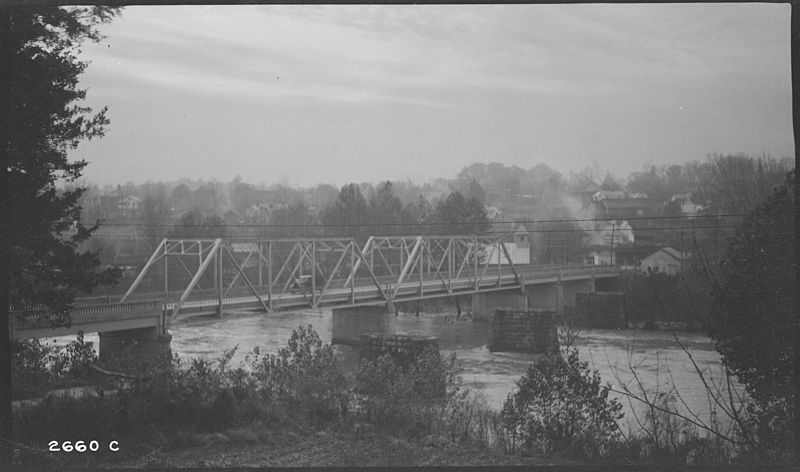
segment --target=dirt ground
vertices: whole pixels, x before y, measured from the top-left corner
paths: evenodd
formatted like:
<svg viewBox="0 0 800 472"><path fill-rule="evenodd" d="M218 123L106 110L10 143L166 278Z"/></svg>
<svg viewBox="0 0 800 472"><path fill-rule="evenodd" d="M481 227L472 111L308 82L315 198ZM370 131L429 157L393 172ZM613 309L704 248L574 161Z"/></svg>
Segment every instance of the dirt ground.
<svg viewBox="0 0 800 472"><path fill-rule="evenodd" d="M159 449L132 459L96 464L102 467L151 468L204 467L226 468L233 467L311 467L334 466L412 466L551 465L568 463L558 459L512 455L475 445L452 445L442 438L428 438L413 439L398 437L388 433L375 432L359 435L337 431L302 432L290 431L285 432L263 431L251 428L193 437L191 444L171 449Z"/></svg>

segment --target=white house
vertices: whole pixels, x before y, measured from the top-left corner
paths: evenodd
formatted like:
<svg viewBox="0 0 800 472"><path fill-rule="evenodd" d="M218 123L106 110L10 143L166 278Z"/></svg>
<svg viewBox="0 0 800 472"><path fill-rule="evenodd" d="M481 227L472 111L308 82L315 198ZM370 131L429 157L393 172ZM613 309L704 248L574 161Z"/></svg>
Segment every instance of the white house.
<svg viewBox="0 0 800 472"><path fill-rule="evenodd" d="M676 275L681 272L683 264L689 257L688 253L683 253L671 247L664 247L641 259L640 271L647 273L653 272L658 273L663 273L669 275Z"/></svg>
<svg viewBox="0 0 800 472"><path fill-rule="evenodd" d="M118 208L123 211L127 215L132 215L139 212L142 207L142 199L136 196L132 195L128 195L123 198L119 201Z"/></svg>
<svg viewBox="0 0 800 472"><path fill-rule="evenodd" d="M584 259L587 264L598 265L606 265L613 264L612 253L614 248L633 243L634 239L633 229L627 221L621 220L615 220L598 223L594 231L588 234L588 240L584 245L585 250Z"/></svg>

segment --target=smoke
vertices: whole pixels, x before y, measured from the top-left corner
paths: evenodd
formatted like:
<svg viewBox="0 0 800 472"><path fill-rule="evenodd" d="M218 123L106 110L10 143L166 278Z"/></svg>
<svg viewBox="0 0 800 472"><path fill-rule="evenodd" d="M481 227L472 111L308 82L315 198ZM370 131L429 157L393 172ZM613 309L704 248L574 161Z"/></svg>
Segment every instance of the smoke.
<svg viewBox="0 0 800 472"><path fill-rule="evenodd" d="M566 210L568 214L568 218L574 222L574 224L584 231L589 233L593 232L597 229L597 225L595 221L592 221L597 217L593 206L591 205L584 207L580 199L577 197L569 195L564 195L561 200L561 204Z"/></svg>

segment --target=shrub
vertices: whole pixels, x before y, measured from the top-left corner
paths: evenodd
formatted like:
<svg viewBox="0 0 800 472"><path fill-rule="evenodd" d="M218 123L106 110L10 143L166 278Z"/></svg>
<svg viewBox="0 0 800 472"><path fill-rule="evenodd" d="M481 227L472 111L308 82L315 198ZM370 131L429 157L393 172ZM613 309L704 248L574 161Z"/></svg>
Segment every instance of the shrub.
<svg viewBox="0 0 800 472"><path fill-rule="evenodd" d="M252 373L261 395L267 400L276 402L291 409L303 411L318 421L331 419L346 408L349 391L347 379L336 363L332 346L323 343L310 324L307 328L300 327L292 332L287 347L280 349L277 355L268 355L261 357L258 350L254 350L254 357L251 363Z"/></svg>
<svg viewBox="0 0 800 472"><path fill-rule="evenodd" d="M77 339L62 346L43 342L37 339L16 342L12 347L12 377L13 397L17 399L43 395L49 390L83 384L89 380L89 372L88 365L96 362L97 357L93 347L93 343L84 341L83 334L79 333Z"/></svg>
<svg viewBox="0 0 800 472"><path fill-rule="evenodd" d="M361 363L356 374L354 392L361 400L362 405L360 413L367 420L395 428L412 428L418 433L429 433L436 429L445 428L448 406L459 395L460 381L460 370L457 365L455 355L444 357L437 350L426 349L409 358L397 358L385 354L371 361L365 360Z"/></svg>
<svg viewBox="0 0 800 472"><path fill-rule="evenodd" d="M548 355L531 365L526 374L517 382L518 390L507 397L501 413L502 420L509 433L513 449L520 445L523 452L541 451L546 453L559 451L578 452L588 458L604 457L609 446L620 434L617 422L624 415L620 412L622 405L614 399L608 400L608 390L601 387L601 380L597 371L590 371L587 362L579 362L577 350L569 350L564 355Z"/></svg>

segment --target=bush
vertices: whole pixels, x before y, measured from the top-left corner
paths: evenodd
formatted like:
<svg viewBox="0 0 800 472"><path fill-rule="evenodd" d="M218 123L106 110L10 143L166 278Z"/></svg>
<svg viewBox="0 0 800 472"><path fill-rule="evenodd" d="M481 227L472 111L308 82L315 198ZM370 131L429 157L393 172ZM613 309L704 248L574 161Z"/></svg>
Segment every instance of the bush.
<svg viewBox="0 0 800 472"><path fill-rule="evenodd" d="M18 399L44 395L47 391L59 388L75 386L87 383L90 378L88 365L96 362L97 357L93 347L93 343L84 341L83 334L79 333L77 339L62 346L55 345L55 341L51 344L35 339L17 342L12 347L12 397Z"/></svg>
<svg viewBox="0 0 800 472"><path fill-rule="evenodd" d="M426 349L409 359L398 360L386 353L372 361L363 360L356 372L354 393L362 399L362 414L367 420L395 427L414 427L418 430L432 431L434 419L441 419L442 413L449 400L453 398L458 390L460 381L459 372L454 354L447 359L434 349Z"/></svg>
<svg viewBox="0 0 800 472"><path fill-rule="evenodd" d="M589 458L601 457L607 454L609 445L618 439L620 432L616 421L624 416L620 412L622 405L614 399L608 400L608 390L601 387L601 380L597 371L589 371L587 362L579 362L577 350L570 350L563 355L547 355L530 366L527 373L518 382L518 391L510 394L503 407L501 415L505 427L509 433L513 448L520 447L523 452L541 451L546 453L563 451L577 453Z"/></svg>
<svg viewBox="0 0 800 472"><path fill-rule="evenodd" d="M310 325L306 328L300 327L292 333L287 347L280 350L277 355L260 356L258 350L254 350L254 357L251 363L251 370L261 397L296 411L303 411L317 421L328 420L346 410L350 390L347 379L336 363L332 346L323 343L316 332Z"/></svg>

